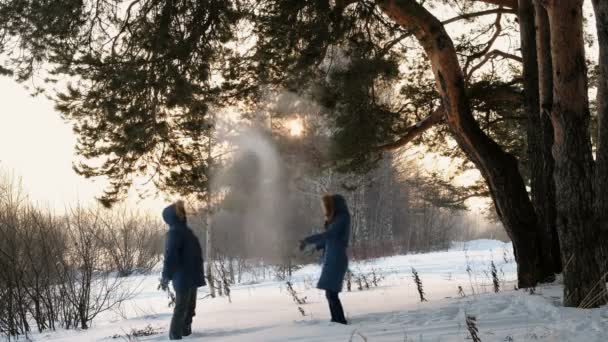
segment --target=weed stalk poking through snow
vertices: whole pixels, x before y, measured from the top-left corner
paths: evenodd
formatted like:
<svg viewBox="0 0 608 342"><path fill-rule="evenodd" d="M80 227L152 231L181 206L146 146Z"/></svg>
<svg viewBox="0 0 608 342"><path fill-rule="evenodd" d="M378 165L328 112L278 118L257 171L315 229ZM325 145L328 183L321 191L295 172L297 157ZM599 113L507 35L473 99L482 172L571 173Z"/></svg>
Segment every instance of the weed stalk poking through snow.
<svg viewBox="0 0 608 342"><path fill-rule="evenodd" d="M459 285L458 288L458 292L461 298L462 296L462 298L466 297L466 295L461 285Z"/></svg>
<svg viewBox="0 0 608 342"><path fill-rule="evenodd" d="M296 303L300 305L306 304L307 297L299 297L299 296L293 287L293 284L289 281L286 282L286 283L288 291L295 303Z"/></svg>
<svg viewBox="0 0 608 342"><path fill-rule="evenodd" d="M412 267L412 271L413 277L417 287L418 293L419 293L421 302L424 302L428 300L425 298L425 294L423 289L423 285L421 280L417 271Z"/></svg>
<svg viewBox="0 0 608 342"><path fill-rule="evenodd" d="M352 277L353 275L351 271L349 270L348 269L346 276L346 283L347 291L350 292L351 292L352 288Z"/></svg>
<svg viewBox="0 0 608 342"><path fill-rule="evenodd" d="M479 331L477 327L477 323L476 318L477 317L468 315L466 317L466 324L470 335L473 342L481 342L481 340L478 336Z"/></svg>
<svg viewBox="0 0 608 342"><path fill-rule="evenodd" d="M491 261L491 273L493 282L494 292L497 293L500 291L500 285L497 270L495 265L493 261Z"/></svg>
<svg viewBox="0 0 608 342"><path fill-rule="evenodd" d="M293 301L298 305L302 305L306 304L306 301L307 297L299 297L299 296L293 287L293 284L289 281L287 281L286 284L287 286L287 290L292 297ZM298 310L303 317L307 315L304 309L300 306L298 306Z"/></svg>

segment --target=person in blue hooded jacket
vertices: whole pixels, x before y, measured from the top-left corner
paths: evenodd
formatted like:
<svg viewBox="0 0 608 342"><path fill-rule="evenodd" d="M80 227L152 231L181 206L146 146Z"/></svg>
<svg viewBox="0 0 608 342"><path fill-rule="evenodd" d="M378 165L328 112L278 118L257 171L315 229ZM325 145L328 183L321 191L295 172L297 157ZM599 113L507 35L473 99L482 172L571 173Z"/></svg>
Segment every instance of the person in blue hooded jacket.
<svg viewBox="0 0 608 342"><path fill-rule="evenodd" d="M317 286L320 289L325 290L331 315L331 321L342 324L347 324L342 305L338 295L342 290L345 275L348 269L348 260L347 251L350 233L350 214L347 207L346 201L342 195L323 195L322 204L325 216L325 231L321 233L312 235L306 238L300 242L300 250L304 250L307 245L312 245L318 249L324 249L322 271Z"/></svg>
<svg viewBox="0 0 608 342"><path fill-rule="evenodd" d="M185 208L183 201L178 201L163 210L162 215L169 228L167 235L161 283L161 287L166 290L171 280L175 293L175 304L174 311L170 326L169 336L170 340L178 340L192 333L192 319L195 314L197 292L197 288L205 285L202 251L198 238L188 226Z"/></svg>

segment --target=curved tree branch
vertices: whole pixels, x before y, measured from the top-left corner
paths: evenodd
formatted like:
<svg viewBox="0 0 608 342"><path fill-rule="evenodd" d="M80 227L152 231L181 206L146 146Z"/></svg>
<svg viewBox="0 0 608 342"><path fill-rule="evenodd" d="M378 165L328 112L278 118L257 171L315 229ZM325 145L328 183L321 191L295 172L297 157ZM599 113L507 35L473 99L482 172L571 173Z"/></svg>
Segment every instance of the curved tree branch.
<svg viewBox="0 0 608 342"><path fill-rule="evenodd" d="M412 125L406 129L406 133L400 138L396 141L382 145L377 148L380 150L387 151L396 149L404 146L423 133L438 123L444 120L445 113L445 109L442 105L437 108L429 115L422 120Z"/></svg>
<svg viewBox="0 0 608 342"><path fill-rule="evenodd" d="M494 22L495 32L486 44L486 47L480 51L471 55L467 57L464 67L464 73L466 76L465 81L466 79L467 84L473 72L485 64L490 58L487 56L490 50L500 35L502 31L501 18L502 20L502 14L498 13ZM484 60L476 65L473 69L469 70L469 67L474 60L485 56Z"/></svg>
<svg viewBox="0 0 608 342"><path fill-rule="evenodd" d="M516 14L516 10L501 8L494 9L488 10L483 11L468 13L457 16L441 22L442 24L447 25L461 20L465 20L492 14L505 14L509 13L512 14Z"/></svg>
<svg viewBox="0 0 608 342"><path fill-rule="evenodd" d="M467 73L466 81L468 82L474 73L474 72L478 70L485 65L488 61L493 60L497 57L502 57L506 59L510 59L523 64L523 60L521 57L501 51L495 49L486 54L482 60L477 64L472 67Z"/></svg>

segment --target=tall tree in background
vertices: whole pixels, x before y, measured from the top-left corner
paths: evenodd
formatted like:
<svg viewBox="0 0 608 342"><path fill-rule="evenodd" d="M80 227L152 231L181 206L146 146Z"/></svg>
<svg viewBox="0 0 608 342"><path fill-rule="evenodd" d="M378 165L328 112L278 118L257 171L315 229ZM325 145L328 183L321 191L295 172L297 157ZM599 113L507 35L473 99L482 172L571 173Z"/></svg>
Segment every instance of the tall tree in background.
<svg viewBox="0 0 608 342"><path fill-rule="evenodd" d="M180 192L201 192L207 185L202 135L211 128L207 123L208 111L219 107L248 105L263 100L268 92L289 91L318 100L333 121L334 156L343 167L365 170L381 159L382 151L401 147L413 141L428 142L449 151L448 134L457 144L462 154L482 173L502 223L513 241L520 287L534 286L557 270L543 252L554 239L551 205L542 206L543 198L552 203L551 182L545 181L552 164L546 153L550 141L546 119L537 120L539 112L550 113L554 138L556 219L565 279L565 304L573 306L595 306L605 302L605 291L595 250L591 235L596 231L604 194L598 173L595 182L589 134L589 112L582 30L582 2L539 1L536 7L545 7L548 15L553 98L547 109L547 41L540 38L535 50L531 36L534 5L513 0L455 1L452 8L440 1L424 3L412 0L265 1L257 2L214 0L203 3L196 1L85 1L63 0L47 2L13 0L0 3L0 51L9 54L1 71L26 81L40 65L48 67L50 81L73 76L75 84L58 96L58 107L73 124L79 137L78 152L89 161L76 167L83 176L109 176L111 184L103 199L109 204L124 195L136 174L152 174L157 187ZM533 199L529 198L518 160L526 159L520 143L523 132L512 113L523 113L518 75L521 57L494 48L494 43L514 24L511 18L518 9L522 26L525 100L525 112L531 122L528 135L529 153L543 156L542 168L537 162L530 162ZM490 38L482 43L468 36L449 35L446 25L478 21L480 36ZM602 127L605 122L601 114L597 170L603 168ZM459 14L452 18L439 19L432 11L446 13L446 6ZM497 18L488 25L484 20L488 15ZM534 59L541 68L534 71ZM500 6L488 8L483 2ZM534 57L533 51L545 51ZM535 88L534 79L542 80Z"/></svg>

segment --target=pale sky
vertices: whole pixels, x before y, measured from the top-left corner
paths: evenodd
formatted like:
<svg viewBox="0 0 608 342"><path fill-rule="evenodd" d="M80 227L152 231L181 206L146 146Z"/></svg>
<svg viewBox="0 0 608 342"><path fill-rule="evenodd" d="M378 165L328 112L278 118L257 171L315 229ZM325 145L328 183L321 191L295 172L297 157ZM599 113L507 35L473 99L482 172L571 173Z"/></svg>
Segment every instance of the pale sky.
<svg viewBox="0 0 608 342"><path fill-rule="evenodd" d="M0 77L0 170L21 178L24 187L32 200L43 206L62 212L66 206L73 206L78 202L84 205L94 204L94 198L102 193L103 182L86 179L76 174L72 168L72 162L76 159L74 148L76 138L69 124L62 120L59 113L55 111L53 103L44 96L32 97L24 87L7 77ZM141 201L133 194L128 201L129 206L136 206L144 210L160 211L166 201L159 199L148 199Z"/></svg>

